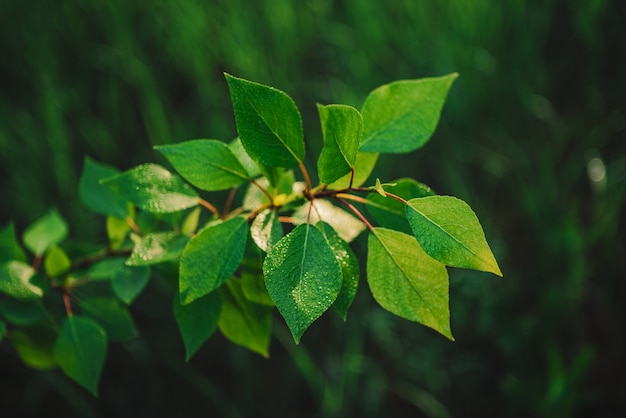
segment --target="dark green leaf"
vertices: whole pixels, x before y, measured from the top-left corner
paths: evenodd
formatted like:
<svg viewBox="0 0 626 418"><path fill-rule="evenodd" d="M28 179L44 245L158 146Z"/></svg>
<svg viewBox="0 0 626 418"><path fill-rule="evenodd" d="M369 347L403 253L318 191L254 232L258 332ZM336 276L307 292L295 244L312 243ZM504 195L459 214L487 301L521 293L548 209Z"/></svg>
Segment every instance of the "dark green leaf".
<svg viewBox="0 0 626 418"><path fill-rule="evenodd" d="M148 283L150 278L150 269L145 266L127 266L125 265L116 271L112 280L112 288L115 293L124 303L129 304L138 296Z"/></svg>
<svg viewBox="0 0 626 418"><path fill-rule="evenodd" d="M186 305L180 305L180 297L175 297L173 308L174 314L184 343L186 354L186 361L190 360L204 342L213 334L216 329L222 306L222 303L219 292L212 292Z"/></svg>
<svg viewBox="0 0 626 418"><path fill-rule="evenodd" d="M47 275L53 277L58 276L68 271L71 266L71 262L64 250L56 246L51 246L44 260L44 264L45 270Z"/></svg>
<svg viewBox="0 0 626 418"><path fill-rule="evenodd" d="M89 391L96 397L98 393L98 385L107 349L107 337L105 332L100 326L90 319L76 316L71 316L66 318L59 333L54 349L54 356L64 373Z"/></svg>
<svg viewBox="0 0 626 418"><path fill-rule="evenodd" d="M174 212L196 206L199 202L197 193L177 176L157 164L144 164L126 171L118 175L102 180L101 183L109 187L124 198L132 202L140 208L153 213L165 213Z"/></svg>
<svg viewBox="0 0 626 418"><path fill-rule="evenodd" d="M378 194L370 193L367 198L368 202L367 208L369 213L374 217L380 226L411 234L411 229L406 216L405 204L395 199L388 197L383 197ZM397 179L396 186L386 186L385 190L407 200L414 198L429 196L434 194L430 188L410 178Z"/></svg>
<svg viewBox="0 0 626 418"><path fill-rule="evenodd" d="M105 331L108 338L114 341L122 341L137 337L138 333L133 320L127 308L115 299L109 298L88 298L86 299L81 299L80 304L84 314L98 323Z"/></svg>
<svg viewBox="0 0 626 418"><path fill-rule="evenodd" d="M17 299L26 301L42 298L47 287L45 283L41 278L37 276L35 271L31 266L19 261L8 261L0 264L0 292L4 293Z"/></svg>
<svg viewBox="0 0 626 418"><path fill-rule="evenodd" d="M330 105L326 106L318 105L318 109L321 121L324 144L317 163L319 178L322 183L330 184L351 171L355 166L357 154L363 133L363 119L358 111L354 107L343 105Z"/></svg>
<svg viewBox="0 0 626 418"><path fill-rule="evenodd" d="M359 264L356 256L350 247L337 233L329 224L320 221L316 226L322 233L330 246L341 269L342 275L342 284L341 289L333 306L345 321L347 318L348 311L353 301L357 291L359 279Z"/></svg>
<svg viewBox="0 0 626 418"><path fill-rule="evenodd" d="M49 314L39 300L31 301L26 302L14 299L8 299L0 302L0 312L7 322L14 325L22 327L35 325L44 323L50 320Z"/></svg>
<svg viewBox="0 0 626 418"><path fill-rule="evenodd" d="M429 257L421 248L412 236L396 231L383 228L374 228L368 240L367 275L369 287L375 299L383 308L405 319L418 322L439 332L453 341L450 327L448 297L448 276L444 265Z"/></svg>
<svg viewBox="0 0 626 418"><path fill-rule="evenodd" d="M293 100L285 93L277 89L225 74L229 87L235 114L237 128L243 145L247 153L253 160L268 166L289 168L303 161L305 152L301 116Z"/></svg>
<svg viewBox="0 0 626 418"><path fill-rule="evenodd" d="M422 147L429 140L436 128L448 91L459 74L455 73L440 77L397 81L379 87L370 93L363 106L362 113L365 125L365 131L361 146L361 151L388 153L407 153Z"/></svg>
<svg viewBox="0 0 626 418"><path fill-rule="evenodd" d="M99 163L87 157L85 160L79 183L79 196L83 204L93 211L100 214L113 216L118 218L123 219L129 216L128 201L119 195L115 193L109 188L100 184L100 180L114 176L119 174L119 170L113 167Z"/></svg>
<svg viewBox="0 0 626 418"><path fill-rule="evenodd" d="M26 257L24 252L17 240L13 223L12 222L0 230L0 262L13 260L22 261L26 261Z"/></svg>
<svg viewBox="0 0 626 418"><path fill-rule="evenodd" d="M284 237L271 249L266 258L263 267L268 291L291 331L297 344L305 330L331 306L336 299L341 287L342 279L340 266L337 262L332 249L319 230L309 224L303 224L297 226L292 232Z"/></svg>
<svg viewBox="0 0 626 418"><path fill-rule="evenodd" d="M26 247L32 252L37 255L42 255L51 246L60 243L67 235L68 231L66 223L56 210L51 209L47 214L37 220L26 229L23 234L23 240Z"/></svg>
<svg viewBox="0 0 626 418"><path fill-rule="evenodd" d="M282 238L283 234L283 229L275 210L266 209L258 214L250 226L250 231L253 241L257 244L259 248L266 252Z"/></svg>
<svg viewBox="0 0 626 418"><path fill-rule="evenodd" d="M423 198L411 199L406 207L406 214L414 234L424 251L432 257L445 265L491 272L499 276L502 274L485 238L483 230L477 217L468 204L461 200L450 196L432 196Z"/></svg>
<svg viewBox="0 0 626 418"><path fill-rule="evenodd" d="M133 249L132 253L126 264L130 266L145 266L169 261L178 260L189 239L189 236L172 232L160 232L145 235Z"/></svg>
<svg viewBox="0 0 626 418"><path fill-rule="evenodd" d="M217 140L198 139L171 145L158 146L154 147L163 154L182 177L198 188L207 191L224 190L238 185L248 180L248 173L226 144Z"/></svg>
<svg viewBox="0 0 626 418"><path fill-rule="evenodd" d="M189 241L181 256L180 265L179 286L181 303L185 305L217 289L234 273L241 262L245 250L248 231L247 220L242 217L236 217L204 229Z"/></svg>
<svg viewBox="0 0 626 418"><path fill-rule="evenodd" d="M272 324L271 307L258 304L249 301L245 298L239 282L235 280L228 280L225 286L220 288L220 293L222 300L222 307L218 323L218 326L222 334L231 341L235 343L251 350L265 357L269 357L269 348Z"/></svg>

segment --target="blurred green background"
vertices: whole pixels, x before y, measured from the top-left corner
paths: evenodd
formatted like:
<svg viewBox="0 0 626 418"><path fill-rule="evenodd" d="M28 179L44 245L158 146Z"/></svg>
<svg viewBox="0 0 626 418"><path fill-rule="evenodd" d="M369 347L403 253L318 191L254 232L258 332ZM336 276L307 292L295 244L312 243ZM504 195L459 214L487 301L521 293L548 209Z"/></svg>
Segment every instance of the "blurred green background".
<svg viewBox="0 0 626 418"><path fill-rule="evenodd" d="M77 198L77 182L85 154L123 170L143 162L162 162L151 146L196 138L232 139L237 134L223 71L276 87L292 95L302 112L309 156L320 148L321 136L315 103L344 103L359 107L370 90L389 81L459 72L432 142L411 155L382 157L375 175L384 181L410 175L440 192L467 200L479 216L505 277L451 269L452 343L427 329L386 313L374 303L363 282L347 323L330 313L313 325L296 348L283 322L277 316L269 361L214 335L188 365L170 309L170 296L154 282L132 307L142 339L110 346L98 400L55 371L35 372L23 365L7 343L0 346L0 416L106 417L157 416L422 417L589 417L622 417L626 406L626 239L626 34L626 2L603 0L434 0L376 1L369 0L161 1L4 1L0 2L0 227L13 220L19 231L54 206L70 221L72 237L87 241L104 242L103 219L88 213ZM354 249L364 255L362 239Z"/></svg>

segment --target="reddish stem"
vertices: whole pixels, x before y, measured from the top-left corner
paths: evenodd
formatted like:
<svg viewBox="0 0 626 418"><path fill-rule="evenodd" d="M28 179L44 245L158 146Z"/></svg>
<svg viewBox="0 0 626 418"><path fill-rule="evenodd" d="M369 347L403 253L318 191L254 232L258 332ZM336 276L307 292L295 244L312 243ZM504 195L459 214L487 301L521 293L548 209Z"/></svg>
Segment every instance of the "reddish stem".
<svg viewBox="0 0 626 418"><path fill-rule="evenodd" d="M273 206L273 198L266 188L265 188L262 186L256 181L254 179L250 179L250 182L262 191L269 200L269 201Z"/></svg>
<svg viewBox="0 0 626 418"><path fill-rule="evenodd" d="M220 215L218 209L209 202L201 198L198 198L199 203L206 208L216 215L219 219Z"/></svg>
<svg viewBox="0 0 626 418"><path fill-rule="evenodd" d="M226 218L230 211L231 206L235 196L237 189L238 188L235 187L231 188L230 192L224 206L223 213L223 217Z"/></svg>
<svg viewBox="0 0 626 418"><path fill-rule="evenodd" d="M310 178L308 172L305 167L303 163L304 162L300 162L299 166L305 179L305 180L307 187L307 191L310 191L312 188L312 186Z"/></svg>
<svg viewBox="0 0 626 418"><path fill-rule="evenodd" d="M67 291L64 291L63 294L63 299L65 307L66 312L69 318L70 317L74 314L73 313L71 307L70 295L69 294Z"/></svg>
<svg viewBox="0 0 626 418"><path fill-rule="evenodd" d="M125 218L125 220L131 228L137 235L141 235L141 233L140 229L136 223L135 223L134 219L129 216Z"/></svg>
<svg viewBox="0 0 626 418"><path fill-rule="evenodd" d="M334 197L350 209L372 232L374 228L369 222L361 213L356 207L342 198L337 196Z"/></svg>

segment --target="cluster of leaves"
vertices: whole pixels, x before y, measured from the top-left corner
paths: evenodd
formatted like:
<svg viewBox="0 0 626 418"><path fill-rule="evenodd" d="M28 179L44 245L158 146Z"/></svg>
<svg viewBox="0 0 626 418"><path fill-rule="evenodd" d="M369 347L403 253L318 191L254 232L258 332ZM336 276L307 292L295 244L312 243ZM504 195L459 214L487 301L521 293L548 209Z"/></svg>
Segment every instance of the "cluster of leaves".
<svg viewBox="0 0 626 418"><path fill-rule="evenodd" d="M95 250L62 248L68 229L66 223L54 209L25 229L21 242L33 255L30 263L18 240L12 223L0 231L0 338L7 337L25 363L36 368L60 367L65 374L96 395L109 340L123 340L138 335L128 307L149 283L152 268L169 263L178 266L178 291L173 299L173 313L179 326L188 360L218 328L228 339L266 357L269 352L273 307L278 308L297 344L308 327L332 306L345 319L360 282L359 261L348 244L365 230L369 230L366 276L372 295L382 307L399 316L423 324L451 339L447 266L475 269L502 275L475 214L466 203L453 197L436 195L430 188L410 178L364 187L380 153L407 153L424 146L435 130L448 91L457 74L442 77L393 82L372 91L360 110L344 105L318 105L324 144L316 163L320 184L314 187L304 163L305 145L300 114L291 97L277 89L227 75L239 137L228 144L209 138L156 147L178 174L156 164L144 164L123 172L86 158L80 181L80 198L86 207L105 216L109 243ZM231 190L221 212L200 193ZM304 181L297 181L292 168L298 167ZM363 207L378 226L366 218Z"/></svg>

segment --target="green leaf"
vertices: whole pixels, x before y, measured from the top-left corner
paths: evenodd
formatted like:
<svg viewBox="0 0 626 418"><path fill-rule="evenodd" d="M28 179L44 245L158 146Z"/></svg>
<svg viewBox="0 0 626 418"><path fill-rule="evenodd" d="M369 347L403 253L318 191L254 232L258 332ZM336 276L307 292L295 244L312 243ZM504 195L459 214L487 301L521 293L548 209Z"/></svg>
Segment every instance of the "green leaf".
<svg viewBox="0 0 626 418"><path fill-rule="evenodd" d="M84 162L83 170L80 177L79 184L79 196L83 204L93 211L103 215L108 215L123 219L129 216L128 201L119 195L113 192L110 188L103 186L99 181L119 174L119 170L113 167L99 163L87 157Z"/></svg>
<svg viewBox="0 0 626 418"><path fill-rule="evenodd" d="M144 235L138 243L134 247L131 255L125 264L131 266L145 266L164 262L177 260L190 239L189 236L172 232L160 232Z"/></svg>
<svg viewBox="0 0 626 418"><path fill-rule="evenodd" d="M241 285L245 298L250 301L259 304L274 307L275 305L265 286L265 280L261 272L255 274L248 272L241 272Z"/></svg>
<svg viewBox="0 0 626 418"><path fill-rule="evenodd" d="M366 99L362 109L362 114L365 125L364 137L361 146L361 151L387 153L407 153L422 147L429 140L436 128L448 91L458 74L454 73L449 75L439 77L414 80L403 80L384 85L372 91Z"/></svg>
<svg viewBox="0 0 626 418"><path fill-rule="evenodd" d="M49 314L39 300L31 301L22 301L14 299L8 299L0 302L0 312L7 322L14 325L22 327L31 326L44 323L50 319Z"/></svg>
<svg viewBox="0 0 626 418"><path fill-rule="evenodd" d="M185 305L213 291L219 287L234 273L241 262L245 250L248 231L247 220L243 217L235 217L204 229L189 241L181 256L180 263L179 288L181 304Z"/></svg>
<svg viewBox="0 0 626 418"><path fill-rule="evenodd" d="M465 268L491 272L502 277L500 269L487 242L481 225L477 217L468 204L461 200L450 196L431 196L422 198L411 199L406 207L406 213L414 235L425 252L435 259L448 266Z"/></svg>
<svg viewBox="0 0 626 418"><path fill-rule="evenodd" d="M305 330L331 306L336 299L341 287L342 279L341 270L332 249L319 230L309 224L303 224L297 226L293 231L281 239L268 253L263 266L267 289L291 331L297 344Z"/></svg>
<svg viewBox="0 0 626 418"><path fill-rule="evenodd" d="M17 240L14 226L11 221L6 227L0 230L0 262L13 260L22 261L26 261L26 257L24 252Z"/></svg>
<svg viewBox="0 0 626 418"><path fill-rule="evenodd" d="M358 111L354 107L343 105L333 105L323 106L318 104L318 108L322 129L324 144L317 163L319 178L322 183L331 184L349 172L354 168L359 147L363 132L363 119Z"/></svg>
<svg viewBox="0 0 626 418"><path fill-rule="evenodd" d="M357 291L359 279L359 263L356 256L350 247L337 233L329 224L320 221L316 226L322 233L330 246L341 269L342 277L342 284L341 289L333 306L344 320L347 320L348 311L353 301Z"/></svg>
<svg viewBox="0 0 626 418"><path fill-rule="evenodd" d="M198 226L201 209L200 207L196 207L187 215L181 227L181 233L187 235L193 235L197 229Z"/></svg>
<svg viewBox="0 0 626 418"><path fill-rule="evenodd" d="M28 327L30 328L15 329L11 330L10 340L14 347L17 353L24 363L30 367L41 370L50 369L57 366L57 362L53 354L53 348L56 338L56 333L48 327Z"/></svg>
<svg viewBox="0 0 626 418"><path fill-rule="evenodd" d="M376 164L379 154L377 153L371 153L359 151L357 155L355 165L354 163L355 172L352 184L353 187L358 187L366 182ZM349 173L329 185L329 189L345 189L350 185L351 173Z"/></svg>
<svg viewBox="0 0 626 418"><path fill-rule="evenodd" d="M116 249L120 247L124 242L127 236L131 229L129 224L125 220L117 218L112 216L108 216L106 222L107 235L112 249Z"/></svg>
<svg viewBox="0 0 626 418"><path fill-rule="evenodd" d="M218 292L213 292L195 300L191 303L186 305L180 305L180 298L176 297L174 299L173 311L184 343L186 354L186 361L189 361L201 346L216 330L222 306L222 301Z"/></svg>
<svg viewBox="0 0 626 418"><path fill-rule="evenodd" d="M124 303L129 304L138 296L148 283L150 278L150 269L145 266L123 266L116 271L112 279L112 288L115 293Z"/></svg>
<svg viewBox="0 0 626 418"><path fill-rule="evenodd" d="M98 385L107 349L107 337L105 331L96 323L89 319L77 316L71 316L66 318L59 333L54 349L54 356L64 373L89 391L96 397L98 393Z"/></svg>
<svg viewBox="0 0 626 418"><path fill-rule="evenodd" d="M388 197L383 197L378 194L370 193L367 198L368 202L367 207L368 212L374 217L380 226L411 234L412 232L406 216L405 204L395 199ZM413 198L435 195L429 187L409 178L404 178L396 181L397 185L385 187L387 191L396 195L406 200Z"/></svg>
<svg viewBox="0 0 626 418"><path fill-rule="evenodd" d="M246 171L249 178L253 178L257 177L261 175L261 171L259 165L253 160L250 157L245 150L242 143L240 138L238 137L231 141L228 145L231 151L235 156Z"/></svg>
<svg viewBox="0 0 626 418"><path fill-rule="evenodd" d="M267 166L289 168L303 161L305 152L302 122L300 114L293 100L285 93L274 88L225 74L229 87L240 139L247 153L254 160Z"/></svg>
<svg viewBox="0 0 626 418"><path fill-rule="evenodd" d="M421 248L412 236L396 231L383 228L374 228L368 240L367 275L368 283L375 300L385 309L403 318L420 323L433 329L452 340L449 315L448 276L444 265L429 257Z"/></svg>
<svg viewBox="0 0 626 418"><path fill-rule="evenodd" d="M196 206L199 202L197 193L177 176L157 164L145 164L133 168L115 176L102 180L101 183L109 187L118 194L132 202L140 208L153 213L165 213L174 212Z"/></svg>
<svg viewBox="0 0 626 418"><path fill-rule="evenodd" d="M195 186L202 190L209 191L224 190L238 185L248 180L248 173L228 146L219 140L198 139L171 145L158 146L154 148L162 153L181 176Z"/></svg>
<svg viewBox="0 0 626 418"><path fill-rule="evenodd" d="M17 299L25 301L39 299L43 297L46 287L45 283L41 278L37 276L35 271L31 266L19 261L8 261L0 264L0 292L4 293Z"/></svg>
<svg viewBox="0 0 626 418"><path fill-rule="evenodd" d="M115 299L98 297L94 298L80 299L80 305L84 314L98 323L105 331L108 338L113 341L122 341L137 337L138 333L133 320L127 308Z"/></svg>
<svg viewBox="0 0 626 418"><path fill-rule="evenodd" d="M275 210L266 209L258 214L250 226L250 231L253 241L257 244L259 248L266 252L282 238L283 234L283 229Z"/></svg>
<svg viewBox="0 0 626 418"><path fill-rule="evenodd" d="M218 323L219 330L224 336L234 343L242 346L267 358L269 357L269 349L272 325L272 318L271 313L273 308L248 301L244 296L240 283L236 280L228 280L225 286L221 287L219 293L222 299L222 307Z"/></svg>
<svg viewBox="0 0 626 418"><path fill-rule="evenodd" d="M66 223L56 210L51 209L47 214L40 218L28 227L23 234L23 240L26 247L32 252L37 255L42 255L51 246L60 243L67 236L68 230Z"/></svg>
<svg viewBox="0 0 626 418"><path fill-rule="evenodd" d="M56 246L51 246L44 260L44 264L45 270L48 276L55 277L60 275L68 271L71 266L71 262L64 250Z"/></svg>

